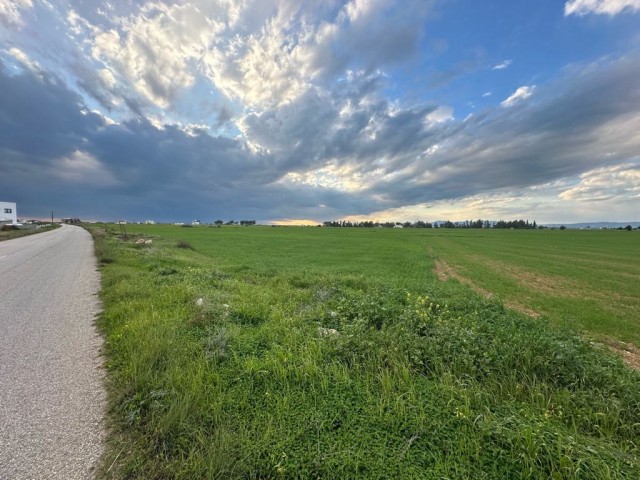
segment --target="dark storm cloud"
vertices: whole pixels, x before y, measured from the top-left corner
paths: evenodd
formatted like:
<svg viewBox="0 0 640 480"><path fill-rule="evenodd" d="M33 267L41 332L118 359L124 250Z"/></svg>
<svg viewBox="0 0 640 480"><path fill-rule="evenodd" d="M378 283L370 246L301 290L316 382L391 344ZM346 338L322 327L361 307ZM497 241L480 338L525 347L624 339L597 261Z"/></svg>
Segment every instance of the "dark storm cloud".
<svg viewBox="0 0 640 480"><path fill-rule="evenodd" d="M121 217L142 219L153 217L159 220L189 220L196 217L212 221L213 217L243 218L251 212L258 219L291 216L313 210L322 202L342 205L352 203L342 194L331 191L320 192L306 187L292 189L267 185L278 178L273 157L251 152L243 142L225 137L215 137L201 132L190 134L175 126L156 127L144 119L131 120L120 124L112 124L99 115L88 111L79 97L53 76L26 71L14 76L0 68L0 87L5 94L0 97L0 187L2 197L19 202L21 215L45 216L51 210L72 216L112 219ZM81 162L85 156L96 160L86 165ZM60 175L71 167L71 176ZM95 175L83 179L80 175Z"/></svg>
<svg viewBox="0 0 640 480"><path fill-rule="evenodd" d="M66 154L82 141L86 134L102 124L102 120L99 116L86 112L79 96L67 89L65 85L56 78L42 71L38 72L25 71L18 75L9 75L2 64L0 64L0 104L0 147L4 152L11 151L18 152L29 157L34 167L48 158Z"/></svg>
<svg viewBox="0 0 640 480"><path fill-rule="evenodd" d="M248 142L168 125L160 129L142 117L114 125L99 114L88 111L81 98L53 75L26 70L16 76L0 67L0 192L3 200L19 202L20 214L45 216L52 209L70 216L111 219L189 220L307 218L331 219L347 214L365 214L388 208L466 196L500 189L533 186L640 156L640 63L636 56L565 72L564 77L551 85L538 87L532 97L509 108L497 107L464 121L447 119L447 111L434 105L406 108L388 103L377 94L383 86L375 76L353 78L330 93L315 88L285 106L245 116L244 127ZM282 180L290 171L304 176L328 165L360 177L362 186L349 192L315 185L313 181L294 183Z"/></svg>

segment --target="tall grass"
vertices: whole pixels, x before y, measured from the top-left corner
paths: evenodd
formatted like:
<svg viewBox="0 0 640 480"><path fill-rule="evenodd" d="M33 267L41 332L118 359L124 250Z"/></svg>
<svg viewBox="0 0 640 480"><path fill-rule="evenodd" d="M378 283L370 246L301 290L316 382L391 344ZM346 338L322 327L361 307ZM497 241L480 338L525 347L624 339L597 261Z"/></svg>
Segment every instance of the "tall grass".
<svg viewBox="0 0 640 480"><path fill-rule="evenodd" d="M94 226L85 226L92 236L94 241L94 251L99 263L103 265L111 263L114 261L114 255L110 244L107 239L107 233L106 228Z"/></svg>
<svg viewBox="0 0 640 480"><path fill-rule="evenodd" d="M256 230L252 243L234 246L226 258L202 253L215 238L199 242L193 228L197 251L175 248L175 240L155 239L152 249L106 238L117 261L103 267L103 313L99 322L104 333L109 374L111 442L100 476L111 478L640 478L638 443L640 436L640 375L626 368L616 356L585 343L577 334L517 314L456 284L402 280L398 259L413 255L412 243L396 249L395 261L382 237L370 240L383 254L370 256L368 265L338 263L332 272L314 253L329 247L334 237L321 238L311 245L279 229L277 242L271 243L269 230ZM299 262L296 269L284 260L280 271L269 261L287 250ZM257 248L270 253L260 265L251 261ZM355 248L347 231L341 237L346 251ZM362 275L363 269L379 275Z"/></svg>

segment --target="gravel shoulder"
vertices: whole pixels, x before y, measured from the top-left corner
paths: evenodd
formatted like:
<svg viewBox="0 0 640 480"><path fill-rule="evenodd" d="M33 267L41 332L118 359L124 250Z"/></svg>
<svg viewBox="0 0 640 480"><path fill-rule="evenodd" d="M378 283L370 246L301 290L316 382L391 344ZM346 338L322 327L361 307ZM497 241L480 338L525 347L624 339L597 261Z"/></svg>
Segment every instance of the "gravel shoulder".
<svg viewBox="0 0 640 480"><path fill-rule="evenodd" d="M79 227L64 226L56 230L0 243L0 386L0 479L34 479L45 478L78 479L91 478L103 450L106 397L101 353L102 339L95 326L95 317L100 310L98 296L100 282L90 234Z"/></svg>

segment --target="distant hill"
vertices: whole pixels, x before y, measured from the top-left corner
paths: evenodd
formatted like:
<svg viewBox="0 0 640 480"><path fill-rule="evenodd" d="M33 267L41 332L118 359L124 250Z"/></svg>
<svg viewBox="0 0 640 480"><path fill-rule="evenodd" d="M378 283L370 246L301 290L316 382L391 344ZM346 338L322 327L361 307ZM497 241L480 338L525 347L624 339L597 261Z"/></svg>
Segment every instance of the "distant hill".
<svg viewBox="0 0 640 480"><path fill-rule="evenodd" d="M628 222L599 222L577 223L568 223L546 224L542 224L546 227L552 228L555 227L559 227L563 225L568 228L577 229L591 228L593 229L610 228L615 229L620 227L624 228L625 226L630 225L634 228L640 227L640 222L636 221L630 221Z"/></svg>

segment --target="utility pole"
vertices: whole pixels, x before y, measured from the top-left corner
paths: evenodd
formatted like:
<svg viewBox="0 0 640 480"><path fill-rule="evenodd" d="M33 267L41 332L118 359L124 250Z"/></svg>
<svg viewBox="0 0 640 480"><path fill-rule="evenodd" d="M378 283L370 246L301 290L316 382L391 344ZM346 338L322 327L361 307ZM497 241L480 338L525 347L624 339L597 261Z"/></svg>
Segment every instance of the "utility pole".
<svg viewBox="0 0 640 480"><path fill-rule="evenodd" d="M53 225L53 216L54 212L52 210L51 215L51 222Z"/></svg>

